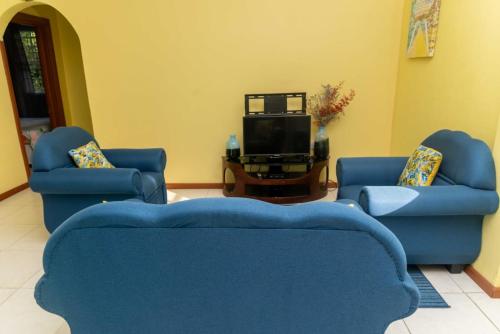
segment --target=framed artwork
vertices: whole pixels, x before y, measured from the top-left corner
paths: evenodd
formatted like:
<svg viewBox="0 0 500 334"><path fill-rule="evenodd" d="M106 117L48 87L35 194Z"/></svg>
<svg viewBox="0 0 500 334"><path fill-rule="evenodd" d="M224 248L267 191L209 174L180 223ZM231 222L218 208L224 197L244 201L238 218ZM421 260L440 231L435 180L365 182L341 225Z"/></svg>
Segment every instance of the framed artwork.
<svg viewBox="0 0 500 334"><path fill-rule="evenodd" d="M408 58L412 58L433 57L435 50L438 30L440 9L441 5L441 0L411 0L411 13L408 36L407 53Z"/></svg>

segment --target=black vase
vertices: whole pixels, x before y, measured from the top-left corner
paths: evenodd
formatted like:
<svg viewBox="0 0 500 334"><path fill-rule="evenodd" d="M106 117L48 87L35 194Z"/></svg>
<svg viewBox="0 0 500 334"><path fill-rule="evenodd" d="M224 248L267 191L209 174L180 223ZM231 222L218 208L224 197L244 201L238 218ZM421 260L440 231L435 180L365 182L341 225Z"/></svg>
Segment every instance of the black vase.
<svg viewBox="0 0 500 334"><path fill-rule="evenodd" d="M316 160L325 160L329 158L329 138L327 138L322 140L314 142L314 156Z"/></svg>
<svg viewBox="0 0 500 334"><path fill-rule="evenodd" d="M240 156L240 148L235 148L237 149L226 149L226 156L229 161L238 161Z"/></svg>
<svg viewBox="0 0 500 334"><path fill-rule="evenodd" d="M329 138L326 132L325 126L320 126L316 135L315 141L314 144L314 156L316 160L325 160L329 158Z"/></svg>

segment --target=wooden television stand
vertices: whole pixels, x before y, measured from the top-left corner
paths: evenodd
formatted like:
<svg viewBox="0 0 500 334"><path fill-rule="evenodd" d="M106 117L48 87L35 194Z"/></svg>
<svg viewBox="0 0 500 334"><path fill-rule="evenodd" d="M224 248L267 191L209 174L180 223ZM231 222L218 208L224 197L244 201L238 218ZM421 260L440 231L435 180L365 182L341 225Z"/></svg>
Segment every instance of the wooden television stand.
<svg viewBox="0 0 500 334"><path fill-rule="evenodd" d="M318 161L312 159L306 162L298 163L291 163L265 162L260 164L247 162L229 161L226 157L222 157L223 194L228 197L243 197L256 199L272 203L281 204L286 204L306 202L320 199L324 197L328 194L329 181L329 159ZM291 166L301 166L303 170L291 172ZM254 171L253 166L263 166Z"/></svg>

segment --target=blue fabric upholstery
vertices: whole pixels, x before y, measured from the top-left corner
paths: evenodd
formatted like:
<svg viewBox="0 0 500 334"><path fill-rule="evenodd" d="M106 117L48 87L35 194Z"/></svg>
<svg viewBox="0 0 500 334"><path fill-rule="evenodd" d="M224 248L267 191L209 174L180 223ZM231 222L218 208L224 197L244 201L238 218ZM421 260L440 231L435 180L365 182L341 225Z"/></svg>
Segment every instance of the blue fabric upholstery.
<svg viewBox="0 0 500 334"><path fill-rule="evenodd" d="M419 292L406 271L406 261L402 245L390 231L357 208L342 204L316 203L293 206L280 206L252 200L223 198L194 200L168 205L154 205L131 201L100 204L77 213L58 228L50 238L45 249L43 263L45 274L37 284L35 297L41 307L66 319L73 334L101 333L118 334L184 334L188 333L205 334L293 334L316 333L382 334L391 322L413 314L418 304Z"/></svg>
<svg viewBox="0 0 500 334"><path fill-rule="evenodd" d="M37 148L32 155L32 172L43 172L50 171L57 168L61 168L76 167L68 153L69 150L76 148L89 142L94 141L98 144L94 137L79 127L55 128L50 134L42 135L37 142Z"/></svg>
<svg viewBox="0 0 500 334"><path fill-rule="evenodd" d="M439 172L440 177L450 180L456 184L465 185L474 188L489 190L496 190L496 177L494 159L488 146L481 140L471 138L468 134L459 131L441 130L424 140L422 144L435 149L442 153L444 157Z"/></svg>
<svg viewBox="0 0 500 334"><path fill-rule="evenodd" d="M164 204L167 200L164 176L164 171L166 163L166 155L163 149L123 149L103 150L104 154L116 168L110 169L84 169L76 168L68 153L69 150L86 144L94 138L82 129L77 127L56 128L50 133L42 135L38 141L33 154L33 172L30 179L30 186L33 191L41 193L44 204L44 220L48 231L53 232L62 222L81 209L105 201L117 201L134 198L151 203Z"/></svg>
<svg viewBox="0 0 500 334"><path fill-rule="evenodd" d="M396 187L397 180L404 167L405 162L403 158L339 158L337 169L339 180L339 199L349 199L358 201L365 211L376 218L395 233L404 245L409 264L471 264L480 253L483 216L494 213L498 208L499 200L496 191L496 173L492 154L485 143L459 131L441 130L424 140L422 144L440 151L443 155L443 161L432 187ZM385 169L387 175L382 175Z"/></svg>
<svg viewBox="0 0 500 334"><path fill-rule="evenodd" d="M459 265L470 264L474 262L478 256L481 248L483 216L433 216L417 217L385 216L376 218L396 235L403 245L407 256L407 260L409 264L443 265Z"/></svg>
<svg viewBox="0 0 500 334"><path fill-rule="evenodd" d="M462 186L458 186L422 187L366 186L362 189L359 202L366 212L375 217L386 216L446 216L455 215L482 216L493 213L497 210L499 202L496 192Z"/></svg>
<svg viewBox="0 0 500 334"><path fill-rule="evenodd" d="M350 186L344 186L338 189L338 198L341 199L347 199L357 201L359 201L360 194L364 186L360 185L352 185Z"/></svg>
<svg viewBox="0 0 500 334"><path fill-rule="evenodd" d="M91 169L69 168L58 168L47 172L37 172L33 174L30 180L30 186L33 191L45 194L75 194L75 192L82 194L121 194L140 195L143 190L143 179L140 172L136 169L124 169L120 168L110 169Z"/></svg>
<svg viewBox="0 0 500 334"><path fill-rule="evenodd" d="M337 176L338 182L342 187L354 185L393 185L397 184L399 178L406 164L408 157L370 157L366 158L342 158L337 160ZM370 173L366 173L369 167Z"/></svg>
<svg viewBox="0 0 500 334"><path fill-rule="evenodd" d="M359 203L353 200L347 199L344 199L336 201L337 204L341 204L350 206L362 211L363 211L363 209L359 204Z"/></svg>
<svg viewBox="0 0 500 334"><path fill-rule="evenodd" d="M147 199L149 199L158 189L163 187L164 183L163 173L147 172L143 172L142 175L142 187L144 195L147 203Z"/></svg>
<svg viewBox="0 0 500 334"><path fill-rule="evenodd" d="M164 150L160 149L103 149L102 152L106 157L114 166L122 168L134 168L139 170L142 172L150 172L163 173L166 166L166 155Z"/></svg>

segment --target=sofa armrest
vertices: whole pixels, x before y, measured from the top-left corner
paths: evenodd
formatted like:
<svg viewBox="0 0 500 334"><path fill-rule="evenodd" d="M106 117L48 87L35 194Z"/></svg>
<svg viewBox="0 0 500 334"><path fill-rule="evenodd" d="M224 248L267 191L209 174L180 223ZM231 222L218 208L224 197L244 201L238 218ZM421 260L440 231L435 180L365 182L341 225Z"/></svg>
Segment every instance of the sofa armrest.
<svg viewBox="0 0 500 334"><path fill-rule="evenodd" d="M30 179L30 186L33 191L45 194L123 194L138 195L142 194L142 180L140 172L136 169L122 168L99 169L61 168L46 172L37 172L33 173Z"/></svg>
<svg viewBox="0 0 500 334"><path fill-rule="evenodd" d="M337 162L337 178L340 187L352 185L379 185L381 186L396 185L401 174L405 167L408 157L371 157L367 158L340 158Z"/></svg>
<svg viewBox="0 0 500 334"><path fill-rule="evenodd" d="M143 172L154 172L163 173L166 166L166 154L164 149L156 148L149 149L103 149L102 152L106 157L115 167L122 168L135 168Z"/></svg>
<svg viewBox="0 0 500 334"><path fill-rule="evenodd" d="M494 191L482 190L460 185L454 185L452 186L408 187L401 187L367 186L362 189L360 196L360 204L367 213L374 217L391 216L436 216L459 215L484 215L496 212L499 202L498 194Z"/></svg>

